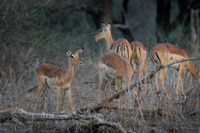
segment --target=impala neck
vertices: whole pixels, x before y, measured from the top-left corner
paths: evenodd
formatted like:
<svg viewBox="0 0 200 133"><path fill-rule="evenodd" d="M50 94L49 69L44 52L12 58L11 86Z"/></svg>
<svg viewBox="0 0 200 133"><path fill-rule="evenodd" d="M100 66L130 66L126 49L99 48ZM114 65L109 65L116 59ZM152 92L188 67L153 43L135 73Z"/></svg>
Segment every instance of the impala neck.
<svg viewBox="0 0 200 133"><path fill-rule="evenodd" d="M105 39L107 44L107 49L110 50L110 49L114 43L113 39L112 38L111 32L109 32L109 33L106 37Z"/></svg>
<svg viewBox="0 0 200 133"><path fill-rule="evenodd" d="M71 83L73 79L74 69L74 63L72 63L69 59L69 65L66 79L68 83L69 81Z"/></svg>
<svg viewBox="0 0 200 133"><path fill-rule="evenodd" d="M191 73L196 80L199 80L200 76L198 72L196 70L193 64L191 63L193 62L188 63L190 64L187 70Z"/></svg>

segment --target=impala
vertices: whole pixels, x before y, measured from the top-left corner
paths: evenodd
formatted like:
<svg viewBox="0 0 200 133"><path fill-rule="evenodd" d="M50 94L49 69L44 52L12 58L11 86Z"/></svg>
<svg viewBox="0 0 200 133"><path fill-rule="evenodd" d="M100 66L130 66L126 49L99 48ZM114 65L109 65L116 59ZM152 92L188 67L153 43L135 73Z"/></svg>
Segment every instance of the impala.
<svg viewBox="0 0 200 133"><path fill-rule="evenodd" d="M72 112L73 110L74 112L73 103L72 105L71 91L70 87L73 79L74 69L74 65L77 64L82 64L82 61L80 61L79 56L78 54L83 52L83 48L78 50L75 53L71 52L68 49L66 55L67 55L69 62L69 66L68 70L63 68L57 67L50 64L44 64L36 68L36 72L38 84L38 91L36 97L36 112L37 110L37 105L39 97L42 91L44 91L42 95L43 95L42 98L44 102L45 108L45 109L48 113L48 110L46 104L45 98L50 88L57 88L57 113L58 111L60 102L60 98L61 88L65 88L67 91L68 98L71 105ZM42 89L45 88L45 90Z"/></svg>
<svg viewBox="0 0 200 133"><path fill-rule="evenodd" d="M101 57L100 56L97 62L99 78L99 83L97 95L98 97L98 102L100 102L100 94L104 77L106 75L108 78L108 83L106 89L106 99L108 96L107 91L108 93L108 88L109 88L114 78L115 80L115 90L118 91L121 89L121 82L124 89L124 85L127 85L131 83L131 80L133 75L133 71L131 66L127 60L115 53L111 52L103 54ZM120 98L120 104L121 102L121 96Z"/></svg>
<svg viewBox="0 0 200 133"><path fill-rule="evenodd" d="M145 64L147 53L146 47L140 42L136 41L134 41L131 43L132 53L131 62L130 60L133 70L134 73L136 70L136 65L139 65L139 74L141 79L146 71L146 66Z"/></svg>
<svg viewBox="0 0 200 133"><path fill-rule="evenodd" d="M114 42L111 34L111 29L110 31L111 27L110 24L104 25L106 24L102 23L102 27L99 33L94 37L96 41L103 39L105 39L107 44L107 49L111 52L117 53L126 59L130 62L131 57L132 53L131 47L129 42L125 39L123 39L121 38L115 41Z"/></svg>
<svg viewBox="0 0 200 133"><path fill-rule="evenodd" d="M173 62L177 60L185 58L189 58L188 53L187 55L186 51L171 44L167 43L159 43L151 49L150 54L154 66L159 65L163 65L168 63ZM180 84L182 93L185 99L186 97L186 96L183 89L182 80L182 71L185 70L186 70L191 73L196 80L200 79L199 78L199 75L196 70L193 64L192 65L192 61L187 61L183 62L177 63L169 67L173 67L177 69L177 73L178 77L176 93L177 97L178 100L179 98L178 92L179 86L179 82ZM160 73L160 75L159 79L162 87L167 98L169 99L163 80L167 70L167 68L163 68ZM155 77L157 92L158 97L161 98L159 92L157 77L157 74Z"/></svg>

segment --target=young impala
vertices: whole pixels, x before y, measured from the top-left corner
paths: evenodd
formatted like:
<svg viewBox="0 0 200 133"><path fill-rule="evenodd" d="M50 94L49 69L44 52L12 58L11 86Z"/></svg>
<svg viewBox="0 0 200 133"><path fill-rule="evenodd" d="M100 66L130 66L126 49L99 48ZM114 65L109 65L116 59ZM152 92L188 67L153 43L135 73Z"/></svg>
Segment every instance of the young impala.
<svg viewBox="0 0 200 133"><path fill-rule="evenodd" d="M70 87L73 79L74 69L74 65L77 64L82 64L82 61L80 61L79 56L78 54L83 52L83 48L82 48L73 53L68 50L67 51L66 56L67 54L69 62L69 66L68 70L64 68L57 67L50 64L44 64L36 68L36 72L38 84L38 91L36 97L36 112L37 110L37 105L39 97L42 91L44 91L42 95L43 95L42 97L44 101L45 109L48 113L48 110L46 104L45 98L50 88L57 88L57 113L58 111L60 102L60 98L61 88L66 89L69 101L70 102L72 111L74 111L73 104L72 105L71 91ZM42 89L45 88L45 90Z"/></svg>
<svg viewBox="0 0 200 133"><path fill-rule="evenodd" d="M115 53L111 52L103 54L103 55L99 58L97 62L99 77L99 85L97 94L98 98L98 102L100 102L100 94L104 77L106 75L108 78L108 83L106 89L106 98L108 97L107 93L110 86L114 78L115 80L115 90L118 91L121 89L121 82L123 89L125 86L123 85L127 85L131 83L131 80L133 75L133 71L131 66L127 60ZM121 102L121 98L120 96L120 100Z"/></svg>
<svg viewBox="0 0 200 133"><path fill-rule="evenodd" d="M187 55L186 51L171 44L167 43L159 43L151 49L150 54L154 66L158 65L162 65L179 60L185 58L189 58L188 53ZM177 63L169 67L173 67L177 69L177 73L178 77L176 95L177 93L177 97L179 100L178 92L179 86L179 82L180 84L182 93L184 96L185 99L186 97L186 96L183 89L182 82L182 77L181 75L183 70L186 70L191 73L196 80L200 79L199 78L199 75L196 70L193 64L192 65L192 61L187 61L183 62ZM169 99L163 80L167 70L167 68L163 68L160 73L160 75L159 79L162 87L164 91L167 98ZM155 77L157 92L158 97L160 98L159 90L158 86L157 75Z"/></svg>
<svg viewBox="0 0 200 133"><path fill-rule="evenodd" d="M145 64L147 53L146 47L140 42L136 41L134 41L131 43L132 53L131 62L130 60L133 70L134 73L136 70L136 65L139 65L139 72L140 78L142 78L146 71L146 66Z"/></svg>
<svg viewBox="0 0 200 133"><path fill-rule="evenodd" d="M115 41L113 41L111 33L111 28L110 24L104 25L106 24L102 23L102 27L99 33L94 37L96 41L103 39L105 39L107 44L107 49L111 52L117 53L126 59L130 62L131 57L132 53L131 47L129 42L125 39L123 39L121 38Z"/></svg>

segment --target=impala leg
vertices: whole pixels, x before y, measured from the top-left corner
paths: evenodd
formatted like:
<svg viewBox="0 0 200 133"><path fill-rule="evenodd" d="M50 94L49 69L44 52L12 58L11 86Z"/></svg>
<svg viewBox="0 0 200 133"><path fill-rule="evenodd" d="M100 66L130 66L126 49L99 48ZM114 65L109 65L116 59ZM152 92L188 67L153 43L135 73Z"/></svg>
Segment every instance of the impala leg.
<svg viewBox="0 0 200 133"><path fill-rule="evenodd" d="M167 70L167 68L163 68L161 71L159 79L162 87L167 98L168 100L169 98L169 97L166 89L163 81L165 75Z"/></svg>
<svg viewBox="0 0 200 133"><path fill-rule="evenodd" d="M115 89L116 91L120 91L121 87L121 79L119 78L115 78ZM121 108L122 99L121 98L121 94L120 96L120 106Z"/></svg>
<svg viewBox="0 0 200 133"><path fill-rule="evenodd" d="M39 97L42 92L44 84L40 83L38 83L38 90L36 96L36 102L35 100L36 106L36 113L37 111L37 106Z"/></svg>
<svg viewBox="0 0 200 133"><path fill-rule="evenodd" d="M134 74L136 70L134 69L136 69L136 65L134 61L134 56L132 55L130 62L131 65L133 70L133 72Z"/></svg>
<svg viewBox="0 0 200 133"><path fill-rule="evenodd" d="M143 70L143 75L147 75L146 66L146 61L145 63L146 57L143 62L143 68L142 66ZM143 88L145 89L150 85L148 84L150 83L146 82L146 86ZM143 79L143 76L142 77ZM146 95L147 95L147 94L146 93Z"/></svg>
<svg viewBox="0 0 200 133"><path fill-rule="evenodd" d="M57 110L56 108L57 112L59 111L60 99L61 88L59 87L57 87Z"/></svg>
<svg viewBox="0 0 200 133"><path fill-rule="evenodd" d="M59 112L62 108L64 103L65 95L65 94L67 90L67 88L62 89L64 90L64 93L62 97L62 99L61 103L62 101L61 106Z"/></svg>
<svg viewBox="0 0 200 133"><path fill-rule="evenodd" d="M140 64L139 73L140 78L144 77L143 76L143 68L142 64Z"/></svg>
<svg viewBox="0 0 200 133"><path fill-rule="evenodd" d="M72 97L71 88L69 86L69 89L67 91L67 96L69 100L71 107L71 108L74 113L74 107L72 101Z"/></svg>
<svg viewBox="0 0 200 133"><path fill-rule="evenodd" d="M103 68L99 68L98 70L99 74L99 84L97 94L98 99L98 103L100 103L100 95L103 82L104 75L104 71Z"/></svg>
<svg viewBox="0 0 200 133"><path fill-rule="evenodd" d="M72 111L74 111L72 100L71 91L70 86L67 90L67 94L71 107Z"/></svg>
<svg viewBox="0 0 200 133"><path fill-rule="evenodd" d="M50 89L48 85L47 88L44 98L43 102L44 100L44 102L46 113L48 113L48 109L46 105L46 97L48 93L49 88Z"/></svg>
<svg viewBox="0 0 200 133"><path fill-rule="evenodd" d="M177 88L176 92L177 96L177 99L179 99L178 91L179 87L179 82L180 84L182 93L185 99L186 99L186 96L183 89L182 82L182 75L181 77L182 73L182 67L181 65L179 69L177 69L178 80L177 83Z"/></svg>
<svg viewBox="0 0 200 133"><path fill-rule="evenodd" d="M45 109L45 110L48 114L48 110L46 104L46 97L48 93L49 87L47 82L47 78L45 78L44 90L41 96L44 103Z"/></svg>
<svg viewBox="0 0 200 133"><path fill-rule="evenodd" d="M143 77L146 73L145 63L145 59L143 60L142 61L140 65L141 73L140 78L144 78ZM148 88L148 83L146 83L145 87L141 89L146 90L147 86ZM147 94L146 93L146 95L147 95Z"/></svg>
<svg viewBox="0 0 200 133"><path fill-rule="evenodd" d="M145 56L143 63L144 61L143 65L143 69L145 76L147 74L146 67L146 58Z"/></svg>
<svg viewBox="0 0 200 133"><path fill-rule="evenodd" d="M133 74L135 74L136 70L136 64L133 60L132 68L133 70ZM132 80L135 81L136 80L136 76L133 76Z"/></svg>
<svg viewBox="0 0 200 133"><path fill-rule="evenodd" d="M180 72L178 68L177 70L177 74L178 78L177 83L176 96L177 94L177 101L179 98L179 74Z"/></svg>
<svg viewBox="0 0 200 133"><path fill-rule="evenodd" d="M140 78L143 78L143 75L146 74L145 61L145 59L141 61L143 62L140 63L140 72L141 70Z"/></svg>
<svg viewBox="0 0 200 133"><path fill-rule="evenodd" d="M143 65L143 59L140 63L139 70L139 74L140 78L142 78L144 73L143 70L144 72Z"/></svg>
<svg viewBox="0 0 200 133"><path fill-rule="evenodd" d="M160 92L158 85L158 77L157 79L158 75L156 72L155 76L155 80L157 92L156 92L159 99L161 99Z"/></svg>
<svg viewBox="0 0 200 133"><path fill-rule="evenodd" d="M106 88L106 98L108 98L108 89L109 89L111 84L113 80L113 78L109 77L108 78L108 82Z"/></svg>
<svg viewBox="0 0 200 133"><path fill-rule="evenodd" d="M184 92L182 81L182 75L180 78L180 84L183 96L184 96L184 99L186 99L186 96Z"/></svg>

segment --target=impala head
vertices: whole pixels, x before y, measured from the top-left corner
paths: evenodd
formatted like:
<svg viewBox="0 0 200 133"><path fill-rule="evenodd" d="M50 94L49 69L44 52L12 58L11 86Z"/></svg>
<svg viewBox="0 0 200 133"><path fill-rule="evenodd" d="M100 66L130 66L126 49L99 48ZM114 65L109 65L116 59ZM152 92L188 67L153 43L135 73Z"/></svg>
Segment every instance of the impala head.
<svg viewBox="0 0 200 133"><path fill-rule="evenodd" d="M97 35L94 37L96 41L106 38L108 35L109 34L111 34L110 28L111 30L111 25L109 24L106 25L105 23L102 23L102 27Z"/></svg>
<svg viewBox="0 0 200 133"><path fill-rule="evenodd" d="M75 52L70 52L68 49L66 55L68 56L70 63L75 64L83 64L81 60L79 58L79 53L82 53L84 49L85 48L82 48L80 49Z"/></svg>

